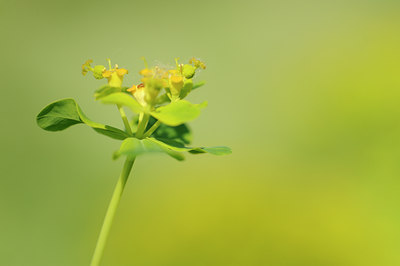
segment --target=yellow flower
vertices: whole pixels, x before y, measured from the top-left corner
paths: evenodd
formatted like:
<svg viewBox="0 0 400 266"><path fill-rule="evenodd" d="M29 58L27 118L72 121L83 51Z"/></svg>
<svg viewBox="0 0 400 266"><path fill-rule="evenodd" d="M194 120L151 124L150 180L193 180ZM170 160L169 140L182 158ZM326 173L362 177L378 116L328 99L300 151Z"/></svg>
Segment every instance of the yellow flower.
<svg viewBox="0 0 400 266"><path fill-rule="evenodd" d="M139 70L139 74L145 77L151 76L153 75L153 71L147 68L144 69L143 68L140 72Z"/></svg>
<svg viewBox="0 0 400 266"><path fill-rule="evenodd" d="M122 86L123 76L128 73L128 70L122 68L118 68L118 65L116 65L114 69L106 70L103 71L103 77L107 78L108 80L109 86L114 87L120 87Z"/></svg>
<svg viewBox="0 0 400 266"><path fill-rule="evenodd" d="M189 61L189 64L193 64L192 65L197 68L206 69L206 66L204 62L200 60L193 57L193 59L192 57Z"/></svg>
<svg viewBox="0 0 400 266"><path fill-rule="evenodd" d="M171 75L169 80L170 86L170 90L172 95L175 96L179 96L181 90L184 84L184 81L182 76L175 74L173 75Z"/></svg>
<svg viewBox="0 0 400 266"><path fill-rule="evenodd" d="M93 70L93 69L90 64L94 61L90 59L88 60L83 64L82 65L82 75L86 75L87 73L88 72Z"/></svg>
<svg viewBox="0 0 400 266"><path fill-rule="evenodd" d="M93 76L97 79L107 78L109 83L109 86L114 87L121 87L122 85L123 76L129 72L125 69L121 68L120 70L116 64L114 70L111 66L111 62L108 58L109 66L109 70L105 70L107 69L102 65L97 65L93 67L92 68L91 64L94 60L87 60L82 66L82 74L85 75L89 72L93 72Z"/></svg>
<svg viewBox="0 0 400 266"><path fill-rule="evenodd" d="M135 98L142 106L146 106L147 104L145 99L146 97L146 93L144 89L144 84L142 83L138 85L139 86L134 85L130 88L126 90L129 92L131 92L131 93Z"/></svg>

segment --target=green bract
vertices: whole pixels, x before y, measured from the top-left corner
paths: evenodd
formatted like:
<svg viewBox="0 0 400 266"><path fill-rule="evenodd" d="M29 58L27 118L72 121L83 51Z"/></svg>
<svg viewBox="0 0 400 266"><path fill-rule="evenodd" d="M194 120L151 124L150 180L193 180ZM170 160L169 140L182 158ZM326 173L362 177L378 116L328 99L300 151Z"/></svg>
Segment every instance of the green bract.
<svg viewBox="0 0 400 266"><path fill-rule="evenodd" d="M163 123L167 125L173 126L177 126L186 122L193 120L199 116L201 109L207 106L207 102L203 102L202 104L193 104L185 100L179 100L181 101L174 102L167 105L156 108L155 111L151 112L151 115Z"/></svg>

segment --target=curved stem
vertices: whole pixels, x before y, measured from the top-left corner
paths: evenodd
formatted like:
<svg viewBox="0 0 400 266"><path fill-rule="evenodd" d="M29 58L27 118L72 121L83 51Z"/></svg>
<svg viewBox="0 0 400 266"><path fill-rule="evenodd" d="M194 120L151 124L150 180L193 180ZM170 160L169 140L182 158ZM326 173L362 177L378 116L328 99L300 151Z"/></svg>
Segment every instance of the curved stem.
<svg viewBox="0 0 400 266"><path fill-rule="evenodd" d="M129 135L133 135L132 130L130 126L129 122L125 113L122 106L121 105L117 105L119 111L124 124L126 130Z"/></svg>
<svg viewBox="0 0 400 266"><path fill-rule="evenodd" d="M127 157L123 169L113 193L112 197L107 210L103 223L97 242L95 250L92 259L90 266L98 266L100 262L105 246L110 230L114 217L115 213L120 201L124 188L132 168L135 158L131 158Z"/></svg>
<svg viewBox="0 0 400 266"><path fill-rule="evenodd" d="M143 135L143 138L150 137L153 132L161 125L161 123L158 119L156 122L157 123L154 123L152 127Z"/></svg>

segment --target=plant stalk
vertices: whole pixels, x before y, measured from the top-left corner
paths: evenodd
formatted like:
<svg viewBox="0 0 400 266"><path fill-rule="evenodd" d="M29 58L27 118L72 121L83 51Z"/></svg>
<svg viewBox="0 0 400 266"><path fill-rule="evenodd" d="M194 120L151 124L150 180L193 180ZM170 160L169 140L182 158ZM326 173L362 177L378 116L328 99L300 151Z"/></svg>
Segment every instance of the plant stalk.
<svg viewBox="0 0 400 266"><path fill-rule="evenodd" d="M110 230L115 214L116 210L118 206L125 186L133 165L136 158L131 158L127 157L122 171L115 188L110 202L106 213L100 233L97 242L95 250L92 259L90 266L98 266L101 260L102 256L106 243Z"/></svg>
<svg viewBox="0 0 400 266"><path fill-rule="evenodd" d="M154 132L161 124L161 123L158 119L153 125L143 136L143 138L150 137L153 132L154 134Z"/></svg>
<svg viewBox="0 0 400 266"><path fill-rule="evenodd" d="M125 113L122 106L121 105L117 105L119 111L124 124L126 130L129 135L133 135L132 130L130 126L129 122Z"/></svg>
<svg viewBox="0 0 400 266"><path fill-rule="evenodd" d="M136 137L140 139L143 138L143 135L148 123L150 116L149 114L145 113L141 113L140 115L138 127L136 134Z"/></svg>

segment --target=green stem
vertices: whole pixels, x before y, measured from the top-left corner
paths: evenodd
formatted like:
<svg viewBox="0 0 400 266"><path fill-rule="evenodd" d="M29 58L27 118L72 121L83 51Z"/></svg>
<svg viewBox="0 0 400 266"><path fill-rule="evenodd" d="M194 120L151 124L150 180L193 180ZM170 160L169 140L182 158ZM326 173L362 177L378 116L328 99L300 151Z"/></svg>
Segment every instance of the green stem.
<svg viewBox="0 0 400 266"><path fill-rule="evenodd" d="M143 138L143 135L148 123L150 116L149 114L145 113L141 113L140 115L138 128L136 133L136 137L140 139Z"/></svg>
<svg viewBox="0 0 400 266"><path fill-rule="evenodd" d="M131 158L127 157L123 169L116 186L113 193L112 197L107 210L104 220L97 242L95 250L92 259L90 266L98 266L100 262L110 230L115 214L116 210L118 206L126 183L132 168L135 158Z"/></svg>
<svg viewBox="0 0 400 266"><path fill-rule="evenodd" d="M153 125L143 136L143 138L150 137L153 132L161 125L161 123L158 119L157 122L153 124Z"/></svg>
<svg viewBox="0 0 400 266"><path fill-rule="evenodd" d="M132 130L130 126L129 122L125 113L122 106L121 105L117 105L119 111L124 124L126 130L129 135L133 135Z"/></svg>

